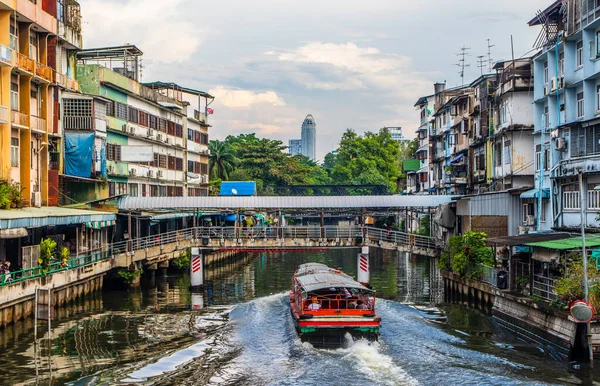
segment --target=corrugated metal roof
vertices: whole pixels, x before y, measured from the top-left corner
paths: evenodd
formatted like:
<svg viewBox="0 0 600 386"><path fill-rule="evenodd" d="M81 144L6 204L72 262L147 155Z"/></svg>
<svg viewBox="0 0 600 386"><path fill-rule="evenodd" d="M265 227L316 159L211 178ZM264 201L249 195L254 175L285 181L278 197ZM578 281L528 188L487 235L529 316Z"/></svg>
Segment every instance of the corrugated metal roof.
<svg viewBox="0 0 600 386"><path fill-rule="evenodd" d="M493 238L487 239L487 244L495 244L512 246L523 245L530 245L526 243L532 243L541 242L564 239L572 236L568 233L556 232L547 232L545 233L533 233L520 235L516 236L504 237Z"/></svg>
<svg viewBox="0 0 600 386"><path fill-rule="evenodd" d="M256 195L256 182L250 181L225 181L221 183L220 190L220 196L251 196Z"/></svg>
<svg viewBox="0 0 600 386"><path fill-rule="evenodd" d="M419 195L404 196L395 195L391 196L303 196L299 197L291 196L259 196L239 197L235 196L209 197L125 197L119 200L119 210L148 210L171 209L234 209L238 208L251 209L321 209L376 208L436 207L443 203L452 202L453 196Z"/></svg>
<svg viewBox="0 0 600 386"><path fill-rule="evenodd" d="M581 237L570 237L570 238L555 240L539 242L529 243L526 244L527 246L538 247L557 250L563 250L582 249L582 241ZM589 236L585 238L586 248L600 246L600 237L596 236Z"/></svg>
<svg viewBox="0 0 600 386"><path fill-rule="evenodd" d="M102 221L112 221L116 220L116 214L96 211L91 211L60 207L44 207L40 208L30 208L7 210L0 210L0 229L18 228L21 227L25 228L34 227L51 226L75 224L82 224L87 222Z"/></svg>

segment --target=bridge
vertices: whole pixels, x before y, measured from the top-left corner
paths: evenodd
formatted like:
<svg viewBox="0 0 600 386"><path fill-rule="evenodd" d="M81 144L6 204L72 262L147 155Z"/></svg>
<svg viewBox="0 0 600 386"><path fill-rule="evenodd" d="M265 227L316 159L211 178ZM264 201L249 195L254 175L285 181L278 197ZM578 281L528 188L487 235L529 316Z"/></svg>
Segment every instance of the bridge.
<svg viewBox="0 0 600 386"><path fill-rule="evenodd" d="M96 249L78 253L64 265L58 262L51 263L45 273L40 266L0 276L0 327L29 315L33 312L35 289L39 287L54 288L55 305L60 305L86 293L101 287L103 276L112 269L143 269L151 271L168 267L169 261L175 258L187 247L201 247L205 252L205 264L209 265L227 256L244 251L304 251L371 246L430 256L434 256L440 251L433 238L361 225L341 226L323 224L325 212L358 215L361 224L364 216L369 213L396 213L409 208L433 208L452 199L446 196L341 196L295 197L271 196L262 197L124 197L119 202L120 214L128 217L128 233L133 238L103 245ZM321 225L241 227L236 220L235 226L217 227L196 227L196 214L200 211L226 211L240 213L260 210L290 213L318 212L321 217ZM137 237L131 231L131 216L142 211L151 211L170 214L188 212L194 219L193 226L175 231L158 233Z"/></svg>

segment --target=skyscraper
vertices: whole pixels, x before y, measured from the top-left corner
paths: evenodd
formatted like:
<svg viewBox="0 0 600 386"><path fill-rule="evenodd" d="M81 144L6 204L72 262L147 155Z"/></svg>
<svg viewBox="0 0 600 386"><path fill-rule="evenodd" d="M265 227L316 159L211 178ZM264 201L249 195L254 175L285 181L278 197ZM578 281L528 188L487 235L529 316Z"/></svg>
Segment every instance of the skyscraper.
<svg viewBox="0 0 600 386"><path fill-rule="evenodd" d="M302 154L302 140L300 139L290 139L288 148L289 152L291 155Z"/></svg>
<svg viewBox="0 0 600 386"><path fill-rule="evenodd" d="M307 157L312 160L316 160L316 124L314 119L312 115L308 114L304 120L302 124L301 137L301 153Z"/></svg>

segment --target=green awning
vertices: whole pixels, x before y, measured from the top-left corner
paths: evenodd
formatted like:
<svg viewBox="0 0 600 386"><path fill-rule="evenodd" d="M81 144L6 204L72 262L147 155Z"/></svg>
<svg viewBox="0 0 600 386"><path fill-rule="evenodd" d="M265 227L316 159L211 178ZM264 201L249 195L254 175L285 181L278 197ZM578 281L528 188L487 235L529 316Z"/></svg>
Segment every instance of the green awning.
<svg viewBox="0 0 600 386"><path fill-rule="evenodd" d="M115 225L115 220L111 220L109 221L96 221L86 222L85 225L88 228L95 229L99 229Z"/></svg>
<svg viewBox="0 0 600 386"><path fill-rule="evenodd" d="M152 214L150 217L152 222L164 220L177 219L187 217L193 217L195 213L183 212L174 212L172 213Z"/></svg>
<svg viewBox="0 0 600 386"><path fill-rule="evenodd" d="M525 244L528 246L539 247L556 250L568 250L581 249L582 246L581 237L572 237L563 239L529 243ZM596 236L589 236L585 238L586 248L591 247L596 247L600 246L600 237Z"/></svg>
<svg viewBox="0 0 600 386"><path fill-rule="evenodd" d="M539 189L532 189L521 193L520 198L523 199L534 199L539 197ZM542 190L542 199L548 199L550 196L550 190L549 188L545 188L543 189Z"/></svg>

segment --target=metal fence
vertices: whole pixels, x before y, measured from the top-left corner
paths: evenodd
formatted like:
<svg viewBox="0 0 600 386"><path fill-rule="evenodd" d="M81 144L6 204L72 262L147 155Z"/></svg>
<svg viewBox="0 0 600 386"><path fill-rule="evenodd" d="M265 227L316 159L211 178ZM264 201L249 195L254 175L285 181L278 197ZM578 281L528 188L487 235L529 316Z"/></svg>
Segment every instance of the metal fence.
<svg viewBox="0 0 600 386"><path fill-rule="evenodd" d="M554 292L554 284L555 280L551 278L539 275L533 274L533 286L532 291L533 295L538 296L543 299L548 300L556 300L557 296Z"/></svg>
<svg viewBox="0 0 600 386"><path fill-rule="evenodd" d="M499 280L498 275L500 271L504 275L505 283L506 287L500 289L508 289L510 280L509 272L503 269L499 269L494 267L490 267L482 264L480 266L481 270L480 281L487 283L493 286L498 288Z"/></svg>
<svg viewBox="0 0 600 386"><path fill-rule="evenodd" d="M196 227L107 244L97 249L85 252L68 260L65 265L58 261L52 261L47 272L43 272L41 266L11 272L6 274L0 274L0 286L15 283L65 270L79 267L108 259L117 254L150 248L179 242L187 240L216 239L258 240L263 239L306 239L328 241L347 239L357 240L359 237L361 242L365 239L406 245L425 248L436 248L435 240L430 237L370 227L352 226L348 227L328 226L288 226L284 227L266 226L257 226L253 227Z"/></svg>

